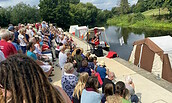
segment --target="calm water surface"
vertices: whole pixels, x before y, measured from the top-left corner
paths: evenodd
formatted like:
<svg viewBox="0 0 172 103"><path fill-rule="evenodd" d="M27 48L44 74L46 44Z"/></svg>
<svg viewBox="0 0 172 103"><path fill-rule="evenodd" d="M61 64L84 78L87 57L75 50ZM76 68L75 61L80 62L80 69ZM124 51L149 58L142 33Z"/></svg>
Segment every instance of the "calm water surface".
<svg viewBox="0 0 172 103"><path fill-rule="evenodd" d="M170 35L172 36L172 31L168 30L157 30L143 29L139 29L125 28L114 26L109 26L107 27L106 28L106 37L103 36L103 38L107 38L104 40L109 43L110 47L110 50L117 52L119 56L120 57L126 60L128 60L131 52L133 48L133 45L134 41L140 40L145 38L148 37L155 37L159 36ZM119 40L122 36L124 40L124 43L121 47Z"/></svg>

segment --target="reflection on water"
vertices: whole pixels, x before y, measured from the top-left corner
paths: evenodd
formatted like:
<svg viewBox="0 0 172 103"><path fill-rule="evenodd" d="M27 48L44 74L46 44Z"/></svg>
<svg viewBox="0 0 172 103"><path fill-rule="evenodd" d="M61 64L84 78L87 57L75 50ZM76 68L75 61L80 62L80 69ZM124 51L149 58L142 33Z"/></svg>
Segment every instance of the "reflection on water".
<svg viewBox="0 0 172 103"><path fill-rule="evenodd" d="M140 40L145 38L146 37L153 37L160 36L171 35L172 37L172 31L157 30L143 29L129 28L125 28L114 26L108 26L110 27L106 27L106 34L107 40L106 40L110 45L110 50L117 52L120 57L126 60L128 60L131 52L133 48L133 45L134 41ZM119 41L119 37L120 39L122 36L124 40L124 44L121 46Z"/></svg>

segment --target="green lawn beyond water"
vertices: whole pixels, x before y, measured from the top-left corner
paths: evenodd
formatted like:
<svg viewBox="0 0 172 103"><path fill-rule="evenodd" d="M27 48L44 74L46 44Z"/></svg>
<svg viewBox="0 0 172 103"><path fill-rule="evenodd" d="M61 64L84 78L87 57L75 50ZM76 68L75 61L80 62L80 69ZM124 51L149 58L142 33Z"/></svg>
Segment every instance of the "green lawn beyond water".
<svg viewBox="0 0 172 103"><path fill-rule="evenodd" d="M167 20L163 19L157 20L154 16L153 18L153 14L155 17L155 15L159 15L159 10L157 9L152 9L154 10L150 10L142 13L136 14L131 14L116 16L112 17L114 18L108 19L107 24L110 25L114 25L126 27L141 28L145 28L160 29L172 29L172 24L171 20ZM168 9L161 9L162 15L170 13L166 10Z"/></svg>

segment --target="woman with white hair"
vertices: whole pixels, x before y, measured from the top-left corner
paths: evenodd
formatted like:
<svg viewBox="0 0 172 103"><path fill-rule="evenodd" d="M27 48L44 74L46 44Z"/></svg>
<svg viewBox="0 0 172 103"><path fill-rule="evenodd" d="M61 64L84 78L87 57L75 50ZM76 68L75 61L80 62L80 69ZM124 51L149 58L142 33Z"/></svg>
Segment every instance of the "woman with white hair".
<svg viewBox="0 0 172 103"><path fill-rule="evenodd" d="M9 31L5 29L1 29L0 32L1 41L0 42L0 49L4 54L5 58L6 58L11 55L18 53L17 52L16 48L10 43L6 42L9 40L10 32Z"/></svg>
<svg viewBox="0 0 172 103"><path fill-rule="evenodd" d="M139 101L138 97L137 96L136 94L135 96L135 88L134 83L131 77L129 76L128 75L125 79L126 83L125 84L126 87L129 91L131 102L138 103Z"/></svg>
<svg viewBox="0 0 172 103"><path fill-rule="evenodd" d="M62 77L61 83L62 85L63 90L66 92L70 99L72 99L72 95L75 87L78 81L78 78L73 74L74 72L74 68L72 63L66 63L64 66L65 73L64 74Z"/></svg>

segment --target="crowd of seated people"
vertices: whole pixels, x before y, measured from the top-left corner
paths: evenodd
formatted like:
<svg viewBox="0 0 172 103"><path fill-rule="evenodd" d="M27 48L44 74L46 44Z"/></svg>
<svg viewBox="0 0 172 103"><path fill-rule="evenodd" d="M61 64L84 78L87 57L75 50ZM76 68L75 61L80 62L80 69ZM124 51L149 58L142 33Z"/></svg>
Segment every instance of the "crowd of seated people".
<svg viewBox="0 0 172 103"><path fill-rule="evenodd" d="M104 61L97 62L97 57L93 56L88 52L85 56L82 48L78 48L76 43L69 36L64 34L63 30L56 28L52 24L48 25L44 20L42 23L30 24L25 25L21 24L17 26L10 25L8 29L0 29L0 36L1 37L0 44L0 78L0 97L0 102L3 101L5 103L9 101L14 101L14 103L18 103L18 101L25 101L26 103L30 102L37 103L45 103L43 102L50 103L89 103L112 103L108 101L112 99L112 98L116 98L117 103L128 103L133 102L138 103L138 97L134 93L134 84L131 78L126 79L126 83L121 81L114 83L115 74L108 69ZM62 88L60 87L51 85L47 78L47 77L51 76L54 69L51 62L55 59L52 49L58 53L56 56L58 59L59 68L61 69L61 82ZM3 70L7 68L14 69L11 71ZM23 93L20 94L15 90L17 90ZM24 86L21 88L18 86L20 85ZM13 62L14 59L18 60L15 62ZM38 86L43 86L40 88L36 87ZM11 75L7 76L9 72ZM50 94L46 92L51 91ZM11 77L12 74L14 78ZM19 83L14 83L14 81ZM26 63L22 62L26 61ZM24 68L28 68L24 70ZM27 69L32 68L29 70ZM52 41L55 40L55 42ZM29 81L26 80L29 79Z"/></svg>

